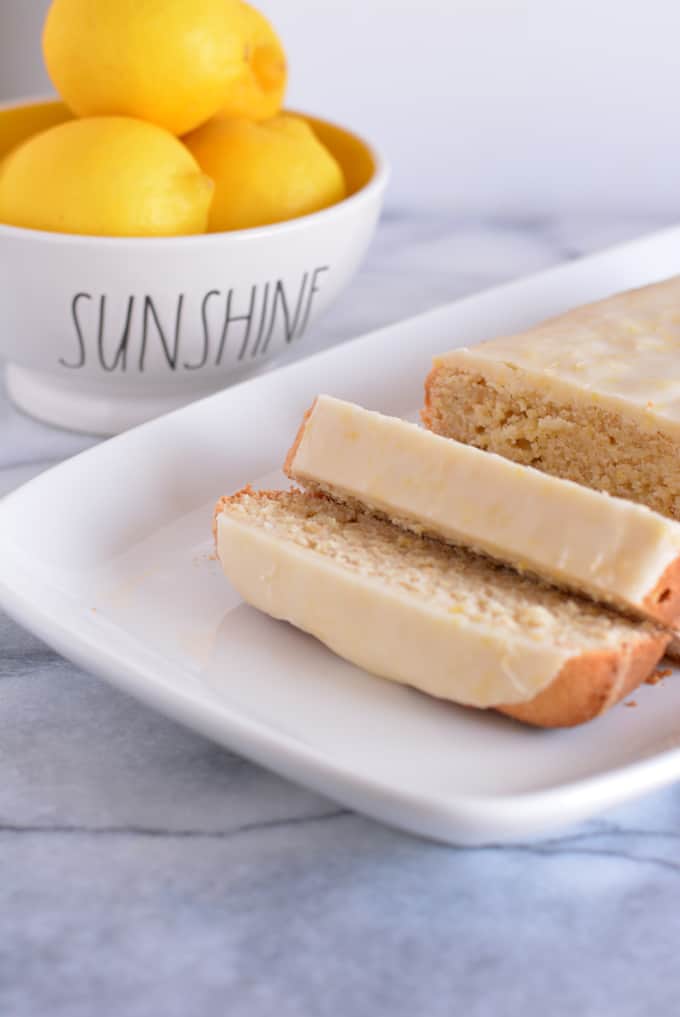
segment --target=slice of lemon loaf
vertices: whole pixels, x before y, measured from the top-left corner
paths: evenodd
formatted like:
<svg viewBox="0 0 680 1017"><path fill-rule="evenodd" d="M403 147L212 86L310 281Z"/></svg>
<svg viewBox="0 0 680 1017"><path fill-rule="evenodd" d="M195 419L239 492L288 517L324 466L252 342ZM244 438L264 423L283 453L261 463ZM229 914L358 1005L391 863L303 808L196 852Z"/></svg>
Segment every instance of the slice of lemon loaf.
<svg viewBox="0 0 680 1017"><path fill-rule="evenodd" d="M663 282L620 294L561 315L520 334L494 339L470 348L460 348L437 358L426 384L425 424L433 431L579 483L648 505L656 511L680 520L680 280L680 275Z"/></svg>
<svg viewBox="0 0 680 1017"><path fill-rule="evenodd" d="M409 423L322 394L307 413L284 465L288 476L304 486L380 514L405 527L481 551L517 568L672 627L680 625L680 524L631 501L610 496L430 432Z"/></svg>
<svg viewBox="0 0 680 1017"><path fill-rule="evenodd" d="M317 637L338 654L377 675L419 688L432 695L480 708L495 708L538 727L570 726L595 718L650 675L664 650L669 635L647 622L635 622L522 576L483 557L401 529L391 523L317 493L269 491L255 492L248 488L219 502L215 514L216 547L226 575L246 602Z"/></svg>

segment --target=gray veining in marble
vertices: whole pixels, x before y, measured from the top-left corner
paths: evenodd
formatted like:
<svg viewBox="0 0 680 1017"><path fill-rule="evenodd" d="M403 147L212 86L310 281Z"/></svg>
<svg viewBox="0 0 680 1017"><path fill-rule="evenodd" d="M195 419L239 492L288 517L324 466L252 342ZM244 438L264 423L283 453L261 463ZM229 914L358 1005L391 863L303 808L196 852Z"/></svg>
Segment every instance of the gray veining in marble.
<svg viewBox="0 0 680 1017"><path fill-rule="evenodd" d="M588 823L549 842L472 850L440 847L391 831L272 775L172 723L65 662L9 620L0 616L0 1016L5 1017L189 1017L218 1014L248 1017L431 1017L545 1014L557 1017L633 1017L676 1013L680 930L680 789L670 789ZM366 265L338 305L318 328L306 352L496 283L667 224L644 216L464 220L426 209L388 208ZM20 415L0 398L0 495L93 442L91 438L61 433Z"/></svg>

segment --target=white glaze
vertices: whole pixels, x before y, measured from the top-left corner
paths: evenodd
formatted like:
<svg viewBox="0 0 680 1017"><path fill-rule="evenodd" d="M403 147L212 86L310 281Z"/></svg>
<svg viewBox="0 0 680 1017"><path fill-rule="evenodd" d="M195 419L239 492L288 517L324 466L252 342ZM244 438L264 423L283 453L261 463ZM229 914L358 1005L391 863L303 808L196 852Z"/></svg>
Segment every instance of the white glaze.
<svg viewBox="0 0 680 1017"><path fill-rule="evenodd" d="M300 547L225 511L217 519L218 554L225 574L245 601L275 618L285 620L315 636L336 653L369 672L417 688L437 697L480 708L529 701L553 680L574 651L488 622L474 622L464 614L433 608L428 602L386 586L381 581L349 571L314 551Z"/></svg>
<svg viewBox="0 0 680 1017"><path fill-rule="evenodd" d="M429 432L404 421L376 413L328 396L319 397L307 422L291 465L291 475L302 482L312 481L367 503L393 517L400 517L446 539L479 549L514 565L628 608L642 609L642 602L680 551L680 525L640 505L612 497Z"/></svg>

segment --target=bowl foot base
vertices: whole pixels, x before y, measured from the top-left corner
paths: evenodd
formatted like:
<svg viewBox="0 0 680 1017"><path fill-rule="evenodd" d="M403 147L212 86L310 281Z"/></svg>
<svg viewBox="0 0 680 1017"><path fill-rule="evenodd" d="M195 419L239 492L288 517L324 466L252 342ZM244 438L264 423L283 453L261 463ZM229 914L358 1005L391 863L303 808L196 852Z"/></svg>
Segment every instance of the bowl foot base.
<svg viewBox="0 0 680 1017"><path fill-rule="evenodd" d="M168 412L177 409L224 387L224 382L215 384L212 388L159 396L150 394L114 395L94 386L87 388L81 382L78 386L57 380L49 375L8 363L5 373L6 389L10 398L19 409L37 419L64 429L104 436L114 435Z"/></svg>

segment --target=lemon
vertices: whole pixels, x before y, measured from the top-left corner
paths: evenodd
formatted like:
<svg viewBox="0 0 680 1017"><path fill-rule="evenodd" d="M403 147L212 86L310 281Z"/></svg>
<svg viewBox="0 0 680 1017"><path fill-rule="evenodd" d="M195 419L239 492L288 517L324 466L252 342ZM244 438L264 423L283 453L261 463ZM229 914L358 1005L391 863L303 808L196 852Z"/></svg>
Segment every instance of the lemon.
<svg viewBox="0 0 680 1017"><path fill-rule="evenodd" d="M48 12L43 32L43 49L48 72L59 94L78 116L120 114L155 122L176 134L185 133L214 115L226 101L230 83L241 76L246 66L246 48L241 0L53 0Z"/></svg>
<svg viewBox="0 0 680 1017"><path fill-rule="evenodd" d="M240 5L241 21L241 34L245 44L245 64L241 73L229 86L227 101L220 110L220 115L243 116L258 120L268 119L278 113L282 105L287 81L287 68L284 48L273 27L263 14L243 0Z"/></svg>
<svg viewBox="0 0 680 1017"><path fill-rule="evenodd" d="M0 159L13 148L30 137L50 127L68 120L72 119L72 115L68 109L63 103L55 101L41 102L10 106L0 110Z"/></svg>
<svg viewBox="0 0 680 1017"><path fill-rule="evenodd" d="M10 152L0 166L0 222L39 230L105 236L170 236L205 232L213 186L182 143L167 131L152 124L126 117L94 117L63 123L34 136Z"/></svg>
<svg viewBox="0 0 680 1017"><path fill-rule="evenodd" d="M346 192L342 170L336 160L317 138L309 125L299 117L283 114L266 121L256 122L240 118L216 118L186 137L184 141L205 173L215 181L215 193L210 212L208 230L213 231L241 229L283 221L323 209L341 200Z"/></svg>

